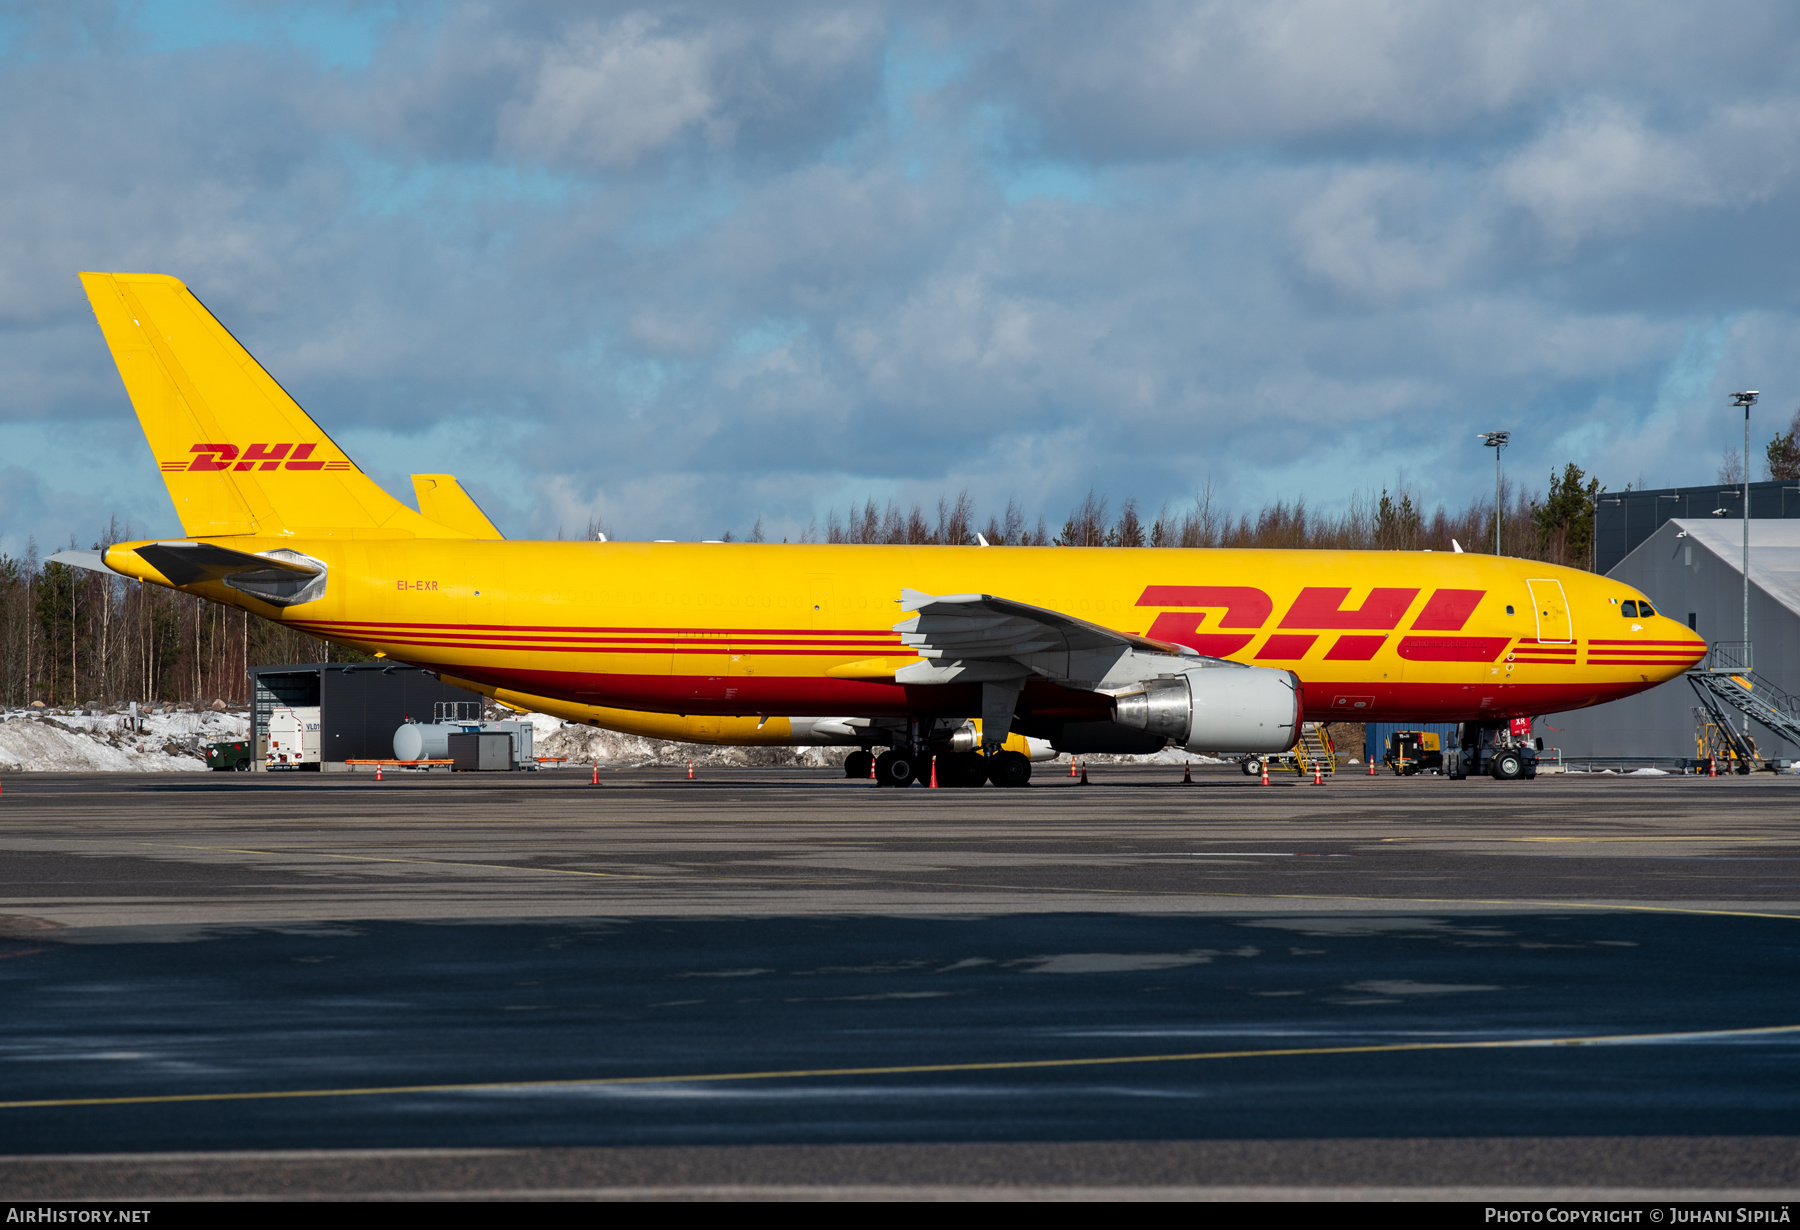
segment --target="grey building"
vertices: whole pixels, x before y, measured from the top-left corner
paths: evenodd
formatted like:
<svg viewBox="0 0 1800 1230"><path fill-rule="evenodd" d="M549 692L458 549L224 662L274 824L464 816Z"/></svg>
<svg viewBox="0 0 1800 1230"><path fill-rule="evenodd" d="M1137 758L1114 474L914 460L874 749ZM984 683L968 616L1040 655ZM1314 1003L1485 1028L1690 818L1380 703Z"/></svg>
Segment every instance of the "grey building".
<svg viewBox="0 0 1800 1230"><path fill-rule="evenodd" d="M363 663L314 663L257 667L250 670L253 700L253 745L259 767L266 755L269 712L277 704L300 707L318 706L320 713L320 757L322 769L341 768L346 760L392 758L394 732L408 719L431 722L437 701L454 701L481 705L481 695L441 682L435 674L416 667L379 661Z"/></svg>
<svg viewBox="0 0 1800 1230"><path fill-rule="evenodd" d="M1711 643L1743 640L1742 521L1734 517L1666 519L1606 574L1638 589L1652 600L1661 616L1692 629ZM1547 746L1559 747L1565 757L1696 756L1696 697L1686 680L1678 678L1637 696L1587 709L1541 717L1536 724ZM1750 633L1757 674L1789 692L1800 692L1800 519L1750 520ZM1761 753L1780 758L1800 757L1800 749L1753 721L1750 731ZM1577 626L1576 635L1585 639L1597 633Z"/></svg>
<svg viewBox="0 0 1800 1230"><path fill-rule="evenodd" d="M1670 519L1707 520L1719 516L1731 521L1741 520L1744 492L1741 486L1713 484L1700 486L1600 493L1594 508L1594 571L1606 575ZM1800 485L1776 480L1749 484L1750 520L1800 519Z"/></svg>

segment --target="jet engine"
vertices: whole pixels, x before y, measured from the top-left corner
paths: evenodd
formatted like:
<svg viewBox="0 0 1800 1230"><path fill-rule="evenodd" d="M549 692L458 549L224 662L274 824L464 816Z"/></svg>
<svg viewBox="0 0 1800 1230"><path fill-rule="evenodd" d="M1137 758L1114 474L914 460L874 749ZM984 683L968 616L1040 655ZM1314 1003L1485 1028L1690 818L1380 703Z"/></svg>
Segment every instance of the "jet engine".
<svg viewBox="0 0 1800 1230"><path fill-rule="evenodd" d="M1115 697L1114 722L1166 738L1192 752L1206 751L1268 753L1285 751L1297 742L1302 716L1300 680L1290 671L1267 668L1238 667L1191 670L1178 676L1154 679Z"/></svg>

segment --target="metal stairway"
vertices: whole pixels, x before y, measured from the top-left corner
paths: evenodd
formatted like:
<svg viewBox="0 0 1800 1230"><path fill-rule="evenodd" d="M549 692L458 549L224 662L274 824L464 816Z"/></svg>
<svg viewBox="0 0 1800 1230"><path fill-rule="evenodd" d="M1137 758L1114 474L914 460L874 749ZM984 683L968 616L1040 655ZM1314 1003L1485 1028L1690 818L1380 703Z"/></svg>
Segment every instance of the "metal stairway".
<svg viewBox="0 0 1800 1230"><path fill-rule="evenodd" d="M1293 750L1299 773L1312 774L1316 762L1323 774L1334 774L1337 768L1335 750L1323 723L1303 721L1299 740Z"/></svg>
<svg viewBox="0 0 1800 1230"><path fill-rule="evenodd" d="M1735 752L1747 764L1757 759L1754 744L1741 730L1733 730L1727 713L1745 714L1800 749L1800 700L1754 673L1752 646L1744 642L1716 642L1700 666L1688 672L1687 678L1701 704Z"/></svg>

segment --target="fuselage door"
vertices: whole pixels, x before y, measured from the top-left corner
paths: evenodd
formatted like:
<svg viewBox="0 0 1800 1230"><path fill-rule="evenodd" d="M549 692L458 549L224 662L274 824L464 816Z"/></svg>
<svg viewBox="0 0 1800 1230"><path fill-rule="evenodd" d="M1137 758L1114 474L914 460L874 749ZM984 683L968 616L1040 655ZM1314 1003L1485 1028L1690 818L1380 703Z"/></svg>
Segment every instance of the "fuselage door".
<svg viewBox="0 0 1800 1230"><path fill-rule="evenodd" d="M1540 643L1571 643L1572 629L1565 593L1560 582L1553 579L1528 579L1527 584L1533 599L1537 630L1537 638Z"/></svg>

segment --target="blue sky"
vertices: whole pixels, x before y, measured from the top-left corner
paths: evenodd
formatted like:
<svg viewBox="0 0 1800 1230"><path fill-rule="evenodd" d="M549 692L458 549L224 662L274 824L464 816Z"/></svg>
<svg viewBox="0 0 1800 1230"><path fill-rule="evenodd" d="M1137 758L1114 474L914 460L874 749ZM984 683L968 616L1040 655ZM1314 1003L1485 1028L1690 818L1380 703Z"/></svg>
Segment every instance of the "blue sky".
<svg viewBox="0 0 1800 1230"><path fill-rule="evenodd" d="M1759 387L1758 446L1799 406L1800 10L1778 4L1684 5L1186 4L295 4L187 1L0 5L0 552L91 540L115 514L145 535L179 530L74 274L95 267L179 275L370 472L405 497L408 472L456 471L512 537L578 532L597 516L619 537L702 538L751 527L790 537L869 496L927 503L967 488L986 517L1012 499L1058 523L1089 489L1181 506L1203 483L1238 510L1303 495L1317 508L1396 482L1454 507L1490 488L1492 469L1477 430L1510 427L1509 472L1530 486L1572 460L1612 487L1710 482L1739 428L1728 393Z"/></svg>

